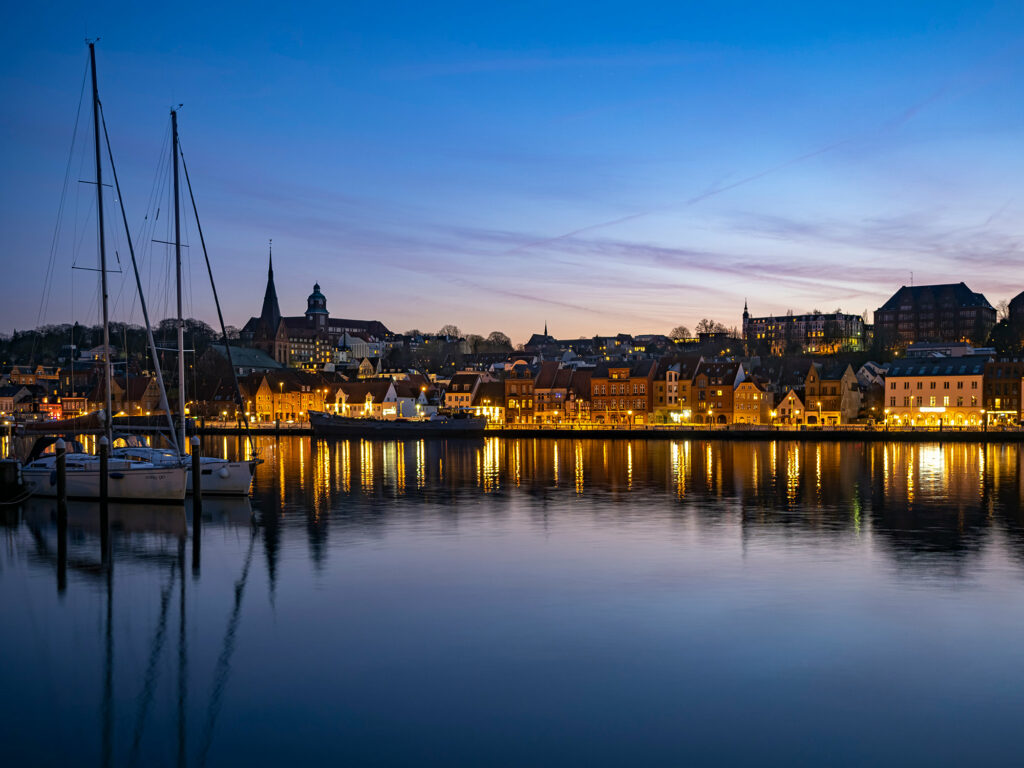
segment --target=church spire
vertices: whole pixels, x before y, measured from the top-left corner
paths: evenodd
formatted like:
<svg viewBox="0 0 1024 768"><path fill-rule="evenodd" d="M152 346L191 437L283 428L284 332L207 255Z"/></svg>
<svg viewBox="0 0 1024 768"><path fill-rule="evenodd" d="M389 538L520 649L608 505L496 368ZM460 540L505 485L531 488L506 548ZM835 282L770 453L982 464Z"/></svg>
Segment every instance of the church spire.
<svg viewBox="0 0 1024 768"><path fill-rule="evenodd" d="M269 255L268 278L260 319L266 323L268 327L272 332L276 333L281 317L274 281L272 262L272 238L269 244Z"/></svg>
<svg viewBox="0 0 1024 768"><path fill-rule="evenodd" d="M544 330L544 336L547 337L548 337L548 329L547 324L545 319Z"/></svg>

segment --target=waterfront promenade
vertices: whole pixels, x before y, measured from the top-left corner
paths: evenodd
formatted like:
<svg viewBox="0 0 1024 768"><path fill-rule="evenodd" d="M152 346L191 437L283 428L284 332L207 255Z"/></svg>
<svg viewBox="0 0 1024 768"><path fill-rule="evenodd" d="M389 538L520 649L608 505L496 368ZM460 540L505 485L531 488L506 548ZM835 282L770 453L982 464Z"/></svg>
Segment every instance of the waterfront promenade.
<svg viewBox="0 0 1024 768"><path fill-rule="evenodd" d="M792 440L812 442L823 441L894 442L945 442L1024 443L1024 428L947 427L939 428L892 428L844 425L838 427L745 425L646 425L618 426L598 424L509 424L487 426L485 437L621 439L701 439L751 441ZM251 431L261 435L312 435L312 430L308 422L251 424ZM229 422L207 422L196 429L196 433L202 435L237 435L245 433L245 428Z"/></svg>

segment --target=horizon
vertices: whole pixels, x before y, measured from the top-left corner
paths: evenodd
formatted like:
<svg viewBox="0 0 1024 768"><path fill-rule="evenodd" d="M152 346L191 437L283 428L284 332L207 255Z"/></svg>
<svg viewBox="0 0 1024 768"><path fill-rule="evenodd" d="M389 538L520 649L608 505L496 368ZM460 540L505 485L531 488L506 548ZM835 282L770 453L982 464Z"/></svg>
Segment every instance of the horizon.
<svg viewBox="0 0 1024 768"><path fill-rule="evenodd" d="M963 2L928 7L888 3L850 9L759 8L756 4L694 9L645 6L624 17L599 6L422 9L324 9L316 26L305 22L311 11L245 6L247 12L189 5L172 17L154 9L16 8L11 28L20 32L2 80L9 102L3 118L7 247L1 264L25 286L0 307L2 331L96 318L94 274L70 269L95 266L89 215L88 146L68 155L87 53L81 37L98 34L99 84L133 236L167 225L167 193L156 185L169 106L182 101L181 136L228 325L240 327L259 310L266 279L267 242L273 239L277 290L283 315L301 314L314 281L322 286L331 316L379 320L396 332L455 324L465 333L505 332L517 343L547 325L555 338L667 332L705 318L738 326L745 299L753 316L835 310L870 315L902 286L964 282L995 306L1020 292L1022 202L1019 179L1024 175L1023 7L1003 2L981 10ZM169 316L165 249L137 242L153 321ZM198 270L184 312L217 327L197 240L190 229L187 269ZM126 272L111 283L112 320L142 324ZM70 187L49 283L45 278L65 173ZM110 243L110 262L126 264L123 237ZM86 98L77 145L91 141Z"/></svg>

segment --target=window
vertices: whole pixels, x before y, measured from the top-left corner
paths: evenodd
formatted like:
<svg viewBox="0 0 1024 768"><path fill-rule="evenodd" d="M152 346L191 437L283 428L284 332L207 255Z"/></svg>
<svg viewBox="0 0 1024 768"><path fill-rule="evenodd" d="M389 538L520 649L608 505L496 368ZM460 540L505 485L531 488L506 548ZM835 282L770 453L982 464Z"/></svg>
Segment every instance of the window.
<svg viewBox="0 0 1024 768"><path fill-rule="evenodd" d="M946 395L947 396L943 396L943 406L949 407L950 403L950 396Z"/></svg>
<svg viewBox="0 0 1024 768"><path fill-rule="evenodd" d="M937 382L934 381L930 382L930 389L936 389L936 383Z"/></svg>
<svg viewBox="0 0 1024 768"><path fill-rule="evenodd" d="M895 390L896 388L896 382L894 381L892 381L890 387L890 389Z"/></svg>
<svg viewBox="0 0 1024 768"><path fill-rule="evenodd" d="M977 397L972 395L971 398L971 406L974 407L977 405Z"/></svg>
<svg viewBox="0 0 1024 768"><path fill-rule="evenodd" d="M947 390L950 389L950 382L948 381L944 381L943 384L943 388Z"/></svg>
<svg viewBox="0 0 1024 768"><path fill-rule="evenodd" d="M896 403L896 398L897 397L894 396L890 397L890 406L891 406L895 407Z"/></svg>
<svg viewBox="0 0 1024 768"><path fill-rule="evenodd" d="M929 406L932 407L936 406L936 395L935 397L934 395L929 397Z"/></svg>
<svg viewBox="0 0 1024 768"><path fill-rule="evenodd" d="M916 387L918 390L923 389L923 382L918 381L916 384Z"/></svg>

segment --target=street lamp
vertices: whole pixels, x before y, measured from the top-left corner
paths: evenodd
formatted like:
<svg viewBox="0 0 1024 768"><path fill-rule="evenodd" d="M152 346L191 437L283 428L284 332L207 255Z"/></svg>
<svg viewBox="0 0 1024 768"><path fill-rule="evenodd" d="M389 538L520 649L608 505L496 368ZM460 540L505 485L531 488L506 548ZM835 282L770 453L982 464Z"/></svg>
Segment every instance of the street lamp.
<svg viewBox="0 0 1024 768"><path fill-rule="evenodd" d="M822 420L821 413L822 405L820 401L817 402L818 418L818 423L819 429L822 425Z"/></svg>
<svg viewBox="0 0 1024 768"><path fill-rule="evenodd" d="M889 415L890 411L887 407L884 411L885 417L884 423L885 425L885 431L888 431L889 423Z"/></svg>

